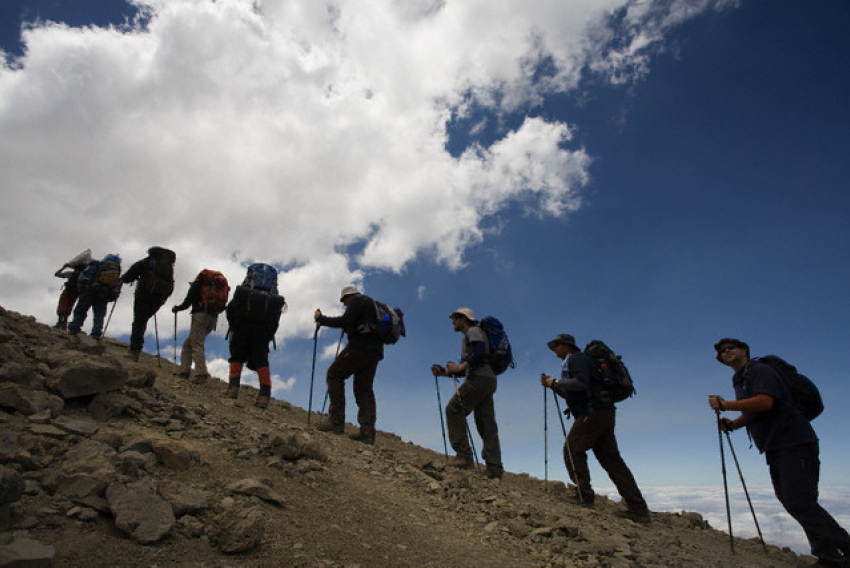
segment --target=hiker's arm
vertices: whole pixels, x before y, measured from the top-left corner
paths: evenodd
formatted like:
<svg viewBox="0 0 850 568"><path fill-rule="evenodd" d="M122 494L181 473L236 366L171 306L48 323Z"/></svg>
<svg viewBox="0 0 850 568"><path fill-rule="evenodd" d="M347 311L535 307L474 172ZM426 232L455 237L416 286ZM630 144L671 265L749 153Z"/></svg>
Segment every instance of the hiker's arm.
<svg viewBox="0 0 850 568"><path fill-rule="evenodd" d="M739 400L725 400L721 397L717 396L713 396L709 397L709 402L712 409L721 411L758 412L765 412L771 410L774 405L774 397L764 393L760 393L752 397Z"/></svg>
<svg viewBox="0 0 850 568"><path fill-rule="evenodd" d="M470 341L471 352L463 363L457 367L462 367L466 365L463 371L467 371L487 361L487 350L484 341Z"/></svg>

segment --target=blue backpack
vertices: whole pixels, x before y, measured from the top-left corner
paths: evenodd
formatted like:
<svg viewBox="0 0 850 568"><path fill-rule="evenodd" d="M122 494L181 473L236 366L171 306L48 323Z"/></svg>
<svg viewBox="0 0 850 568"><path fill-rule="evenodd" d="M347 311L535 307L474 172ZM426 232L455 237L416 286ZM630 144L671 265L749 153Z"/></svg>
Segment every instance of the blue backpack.
<svg viewBox="0 0 850 568"><path fill-rule="evenodd" d="M80 275L77 282L79 292L84 291L92 297L101 300L114 301L119 297L121 286L120 278L121 272L121 258L116 254L108 254L100 261L93 261Z"/></svg>
<svg viewBox="0 0 850 568"><path fill-rule="evenodd" d="M227 308L228 320L239 320L257 323L264 323L276 326L286 306L284 297L279 294L277 285L278 273L273 266L261 263L255 263L248 267L246 277L242 284L236 286L232 299Z"/></svg>
<svg viewBox="0 0 850 568"><path fill-rule="evenodd" d="M488 339L488 352L489 363L494 372L498 375L502 374L509 368L514 368L516 365L512 355L512 349L507 335L501 322L496 318L492 316L483 317L479 322L479 326L485 333Z"/></svg>

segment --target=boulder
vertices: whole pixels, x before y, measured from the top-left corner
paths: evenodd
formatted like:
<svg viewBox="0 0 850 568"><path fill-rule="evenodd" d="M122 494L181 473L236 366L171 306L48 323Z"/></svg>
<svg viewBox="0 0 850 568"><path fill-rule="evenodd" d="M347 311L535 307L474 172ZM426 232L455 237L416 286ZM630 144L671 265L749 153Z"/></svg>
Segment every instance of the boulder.
<svg viewBox="0 0 850 568"><path fill-rule="evenodd" d="M0 566L7 567L46 568L52 566L55 554L55 550L53 546L46 545L38 541L17 534L12 537L11 542L0 545Z"/></svg>
<svg viewBox="0 0 850 568"><path fill-rule="evenodd" d="M213 519L214 526L211 540L221 551L227 554L236 554L250 551L259 546L264 537L265 522L261 513L255 508L246 509L235 508L227 510Z"/></svg>
<svg viewBox="0 0 850 568"><path fill-rule="evenodd" d="M151 544L157 542L169 534L175 525L176 521L171 505L162 499L143 484L125 485L114 483L106 489L106 497L115 520L116 527L127 534L135 541L141 544Z"/></svg>
<svg viewBox="0 0 850 568"><path fill-rule="evenodd" d="M127 382L128 374L116 360L92 357L76 363L56 369L48 382L49 389L64 399L71 399L122 389Z"/></svg>
<svg viewBox="0 0 850 568"><path fill-rule="evenodd" d="M15 383L0 383L0 407L7 408L18 411L25 415L31 415L36 414L45 410L49 410L52 416L58 416L62 411L64 407L64 401L60 398L50 394L42 390L34 390Z"/></svg>
<svg viewBox="0 0 850 568"><path fill-rule="evenodd" d="M165 440L152 441L152 450L156 456L160 464L170 469L180 471L188 469L200 460L197 453L189 450L177 442Z"/></svg>
<svg viewBox="0 0 850 568"><path fill-rule="evenodd" d="M259 480L249 478L237 481L232 483L227 486L227 490L236 493L257 497L263 500L282 507L285 506L283 498L268 486Z"/></svg>

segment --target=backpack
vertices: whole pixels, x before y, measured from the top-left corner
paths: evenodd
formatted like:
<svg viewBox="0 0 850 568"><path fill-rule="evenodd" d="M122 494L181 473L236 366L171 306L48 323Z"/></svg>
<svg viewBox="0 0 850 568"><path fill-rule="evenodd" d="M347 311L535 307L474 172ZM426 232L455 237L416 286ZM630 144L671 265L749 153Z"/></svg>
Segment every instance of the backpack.
<svg viewBox="0 0 850 568"><path fill-rule="evenodd" d="M776 355L769 355L752 359L752 360L765 364L777 372L787 386L791 394L794 408L809 421L813 420L823 412L824 406L821 396L817 387L808 377L799 373L795 367ZM745 380L750 367L749 364L745 369L743 375Z"/></svg>
<svg viewBox="0 0 850 568"><path fill-rule="evenodd" d="M622 361L622 357L618 355L603 342L599 340L592 340L585 348L583 352L596 363L603 387L599 394L601 399L609 399L615 403L620 402L636 394L633 382L628 369Z"/></svg>
<svg viewBox="0 0 850 568"><path fill-rule="evenodd" d="M511 346L507 335L501 322L496 318L492 316L488 316L481 319L478 325L484 331L488 341L488 361L495 374L499 375L503 373L509 368L515 368L516 365L513 359Z"/></svg>
<svg viewBox="0 0 850 568"><path fill-rule="evenodd" d="M170 296L173 291L174 285L174 279L173 274L176 255L173 251L160 247L151 247L148 251L149 256L147 269L143 275L139 278L139 289L144 290L152 295L166 298Z"/></svg>
<svg viewBox="0 0 850 568"><path fill-rule="evenodd" d="M235 288L233 298L228 307L228 318L255 323L261 323L277 325L286 305L284 297L278 294L277 281L278 271L269 264L256 263L249 266L247 272L245 280Z"/></svg>
<svg viewBox="0 0 850 568"><path fill-rule="evenodd" d="M203 310L207 313L217 315L225 309L229 296L230 288L226 277L220 272L207 269L203 269L198 275L195 280L201 284L201 299L199 303Z"/></svg>
<svg viewBox="0 0 850 568"><path fill-rule="evenodd" d="M115 301L120 293L121 260L119 256L114 254L108 254L100 261L94 261L78 276L77 287L80 292L84 291L93 298L100 300Z"/></svg>
<svg viewBox="0 0 850 568"><path fill-rule="evenodd" d="M375 308L375 318L366 323L358 326L358 333L363 334L372 334L376 335L381 339L382 343L387 345L394 344L402 337L406 336L406 331L403 311L399 308L390 308L387 304L370 298Z"/></svg>

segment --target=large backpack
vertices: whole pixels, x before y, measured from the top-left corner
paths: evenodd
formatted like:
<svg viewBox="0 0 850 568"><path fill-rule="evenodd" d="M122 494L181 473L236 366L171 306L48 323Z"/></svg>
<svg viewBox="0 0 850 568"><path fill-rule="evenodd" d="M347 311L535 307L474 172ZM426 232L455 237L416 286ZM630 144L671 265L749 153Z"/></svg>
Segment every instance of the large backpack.
<svg viewBox="0 0 850 568"><path fill-rule="evenodd" d="M255 263L248 267L245 280L234 291L233 299L228 306L228 317L255 323L277 324L286 305L284 297L278 294L277 280L278 272L273 266L261 263Z"/></svg>
<svg viewBox="0 0 850 568"><path fill-rule="evenodd" d="M769 355L752 359L753 360L767 365L777 372L787 386L792 396L794 408L809 421L813 420L823 412L824 408L822 398L816 385L807 377L799 373L795 367L776 355ZM745 369L743 375L745 381L750 367L749 364ZM748 384L745 382L745 390Z"/></svg>
<svg viewBox="0 0 850 568"><path fill-rule="evenodd" d="M391 308L386 304L370 298L374 305L375 317L365 324L361 324L358 328L358 333L365 334L372 334L376 335L381 339L382 343L387 345L394 344L402 337L406 336L406 331L403 312L399 307Z"/></svg>
<svg viewBox="0 0 850 568"><path fill-rule="evenodd" d="M115 254L108 254L100 261L93 261L80 275L77 281L77 287L80 292L85 292L93 298L100 300L115 301L120 294L121 258Z"/></svg>
<svg viewBox="0 0 850 568"><path fill-rule="evenodd" d="M151 247L148 251L148 265L146 270L139 279L138 285L140 290L144 290L152 295L166 298L170 296L173 291L174 285L174 264L176 260L176 254L169 249L158 247Z"/></svg>
<svg viewBox="0 0 850 568"><path fill-rule="evenodd" d="M226 277L220 272L207 269L203 269L195 279L201 284L201 299L199 303L202 309L207 313L216 315L222 312L226 307L229 296L230 288Z"/></svg>
<svg viewBox="0 0 850 568"><path fill-rule="evenodd" d="M602 398L616 403L624 400L634 395L636 391L628 369L622 361L622 357L618 355L603 342L599 340L593 340L584 348L584 354L591 358L596 364L600 377L600 381L603 385L598 395Z"/></svg>
<svg viewBox="0 0 850 568"><path fill-rule="evenodd" d="M507 335L501 322L496 318L492 316L488 316L481 319L478 325L484 331L488 341L488 361L495 374L499 375L503 373L509 368L514 368L516 364L513 359L511 346Z"/></svg>

